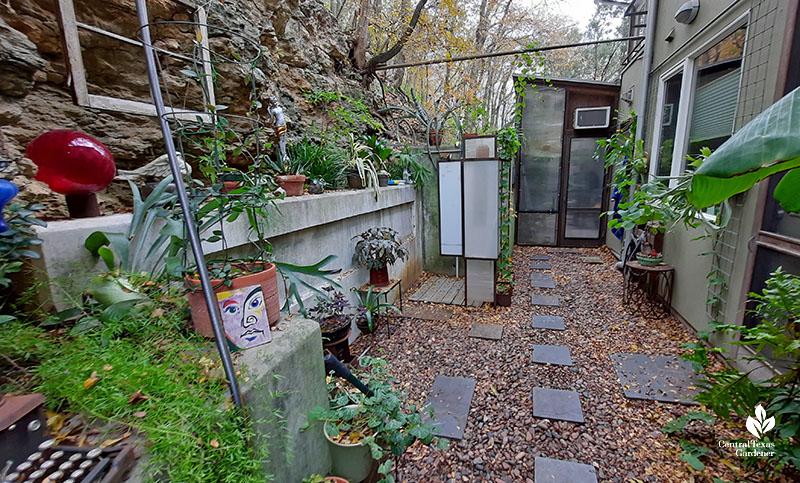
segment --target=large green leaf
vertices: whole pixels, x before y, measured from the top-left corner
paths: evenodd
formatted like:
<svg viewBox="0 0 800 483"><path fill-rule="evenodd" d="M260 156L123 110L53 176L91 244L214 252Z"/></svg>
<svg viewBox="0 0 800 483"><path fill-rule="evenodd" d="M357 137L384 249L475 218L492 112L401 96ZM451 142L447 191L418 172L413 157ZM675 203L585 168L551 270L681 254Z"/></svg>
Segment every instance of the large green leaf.
<svg viewBox="0 0 800 483"><path fill-rule="evenodd" d="M288 311L293 301L297 303L302 314L306 313L300 292L300 287L302 286L323 297L327 298L327 294L317 288L302 278L301 275L320 278L324 280L333 286L340 287L338 283L331 279L330 277L341 272L341 269L324 269L323 267L337 258L335 255L329 255L315 264L304 266L300 266L282 262L274 262L277 268L286 279L287 289L287 297L284 306L282 310Z"/></svg>
<svg viewBox="0 0 800 483"><path fill-rule="evenodd" d="M794 169L800 166L800 87L787 95L764 111L737 132L708 157L693 174L689 200L699 209L717 204L738 193L744 192L759 181L773 174ZM788 173L779 185L780 189L775 190L774 196L787 211L798 211L800 204L795 187L800 183L800 173Z"/></svg>

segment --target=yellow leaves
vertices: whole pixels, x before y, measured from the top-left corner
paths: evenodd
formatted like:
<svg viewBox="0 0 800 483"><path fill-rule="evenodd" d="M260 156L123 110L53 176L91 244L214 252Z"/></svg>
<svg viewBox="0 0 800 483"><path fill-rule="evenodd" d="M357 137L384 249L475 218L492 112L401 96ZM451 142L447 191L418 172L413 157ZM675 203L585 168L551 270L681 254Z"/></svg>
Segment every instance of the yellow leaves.
<svg viewBox="0 0 800 483"><path fill-rule="evenodd" d="M213 448L219 448L219 443L216 439L212 439L209 443L209 445Z"/></svg>
<svg viewBox="0 0 800 483"><path fill-rule="evenodd" d="M160 308L155 308L150 315L150 318L159 318L163 317L165 313L164 309Z"/></svg>
<svg viewBox="0 0 800 483"><path fill-rule="evenodd" d="M99 378L96 371L93 371L90 377L86 379L83 383L84 390L87 390L94 386L99 380Z"/></svg>
<svg viewBox="0 0 800 483"><path fill-rule="evenodd" d="M62 414L56 413L50 411L46 411L46 414L48 417L45 423L52 433L58 433L64 425L64 417Z"/></svg>
<svg viewBox="0 0 800 483"><path fill-rule="evenodd" d="M106 364L102 367L104 371L109 371L113 370L113 366L109 364Z"/></svg>
<svg viewBox="0 0 800 483"><path fill-rule="evenodd" d="M112 439L108 439L99 445L100 448L103 449L110 447L131 436L132 432L126 432L124 435L118 438Z"/></svg>

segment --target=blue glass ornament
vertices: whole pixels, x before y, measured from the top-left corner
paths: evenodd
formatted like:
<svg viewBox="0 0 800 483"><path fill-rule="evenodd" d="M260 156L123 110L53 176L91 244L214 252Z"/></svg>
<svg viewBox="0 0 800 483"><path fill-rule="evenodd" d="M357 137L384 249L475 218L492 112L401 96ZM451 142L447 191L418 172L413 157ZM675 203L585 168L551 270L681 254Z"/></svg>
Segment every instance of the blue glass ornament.
<svg viewBox="0 0 800 483"><path fill-rule="evenodd" d="M6 180L0 180L0 233L4 232L8 229L8 225L5 220L2 213L3 209L8 202L18 194L18 188L14 184Z"/></svg>

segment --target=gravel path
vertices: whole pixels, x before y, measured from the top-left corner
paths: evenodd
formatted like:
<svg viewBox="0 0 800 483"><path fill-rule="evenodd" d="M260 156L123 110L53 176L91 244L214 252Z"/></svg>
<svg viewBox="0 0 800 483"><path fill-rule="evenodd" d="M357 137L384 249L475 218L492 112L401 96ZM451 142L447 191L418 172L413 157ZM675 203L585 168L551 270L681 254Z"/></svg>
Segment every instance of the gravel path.
<svg viewBox="0 0 800 483"><path fill-rule="evenodd" d="M686 465L678 460L678 445L659 431L664 423L689 411L687 406L624 399L609 355L620 351L674 356L682 352L680 344L695 339L688 329L675 319L648 320L632 316L622 304L622 275L612 268L616 259L605 249L585 249L582 256L600 256L605 263L595 265L582 263L578 254L549 254L557 287L553 289L537 289L535 293L561 296L561 307L533 307L530 303L530 255L547 253L540 247L516 247L514 262L515 289L511 308L481 308L455 307L456 315L446 322L408 319L400 326L396 324L390 338L382 329L379 334L358 339L351 352L358 355L369 347L369 354L386 358L403 388L418 405L424 402L436 374L474 378L477 383L464 439L443 452L419 446L410 449L403 458L398 475L400 481L416 482L453 481L533 482L535 456L541 456L595 465L599 481L688 481L692 475ZM532 417L531 389L536 386L580 392L585 425ZM575 366L570 367L535 364L531 362L533 344L568 345ZM502 341L479 340L466 337L475 322L505 325ZM531 329L531 315L563 315L567 331ZM716 475L725 478L723 468Z"/></svg>

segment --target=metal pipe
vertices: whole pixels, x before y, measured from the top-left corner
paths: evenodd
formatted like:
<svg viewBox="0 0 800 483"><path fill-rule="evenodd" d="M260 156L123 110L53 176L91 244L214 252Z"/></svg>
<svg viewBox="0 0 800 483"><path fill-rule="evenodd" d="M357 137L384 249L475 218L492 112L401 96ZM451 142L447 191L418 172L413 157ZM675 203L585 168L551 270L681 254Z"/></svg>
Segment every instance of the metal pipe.
<svg viewBox="0 0 800 483"><path fill-rule="evenodd" d="M441 59L436 59L409 63L377 66L376 71L422 66L471 60L521 54L526 53L539 52L593 45L644 39L644 36L629 36L621 38L563 44L549 46L518 49L509 51L504 51L480 54L467 55Z"/></svg>
<svg viewBox="0 0 800 483"><path fill-rule="evenodd" d="M241 394L230 353L228 349L217 302L214 298L214 292L210 280L198 231L192 216L191 207L183 180L183 174L177 160L176 151L171 131L165 117L165 109L156 67L154 48L152 44L149 27L149 22L145 0L136 0L136 5L141 32L151 94L164 139L169 162L180 204L182 208L184 221L200 279L217 347L229 385L233 400L237 407L243 412L243 406Z"/></svg>
<svg viewBox="0 0 800 483"><path fill-rule="evenodd" d="M648 5L645 36L642 60L642 76L640 82L640 93L637 104L636 111L638 118L637 127L635 135L636 139L644 139L644 130L649 86L650 76L650 70L652 63L654 40L656 27L657 7L657 0L648 0Z"/></svg>

